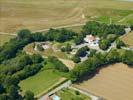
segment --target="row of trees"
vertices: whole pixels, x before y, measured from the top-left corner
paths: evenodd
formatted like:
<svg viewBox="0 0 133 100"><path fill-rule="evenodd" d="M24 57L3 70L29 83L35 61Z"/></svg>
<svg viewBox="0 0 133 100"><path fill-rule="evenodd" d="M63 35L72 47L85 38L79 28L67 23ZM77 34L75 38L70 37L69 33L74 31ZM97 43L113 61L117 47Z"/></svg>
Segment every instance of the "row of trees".
<svg viewBox="0 0 133 100"><path fill-rule="evenodd" d="M24 53L21 53L19 52L16 57L9 60L5 60L1 65L0 63L0 100L24 100L22 99L29 100L35 100L33 99L28 99L28 95L33 98L34 98L34 95L29 95L29 93L34 94L31 92L26 92L25 96L23 97L17 92L19 92L19 88L18 83L22 80L37 73L43 66L42 67L43 58L39 55L38 54L32 55L30 56Z"/></svg>
<svg viewBox="0 0 133 100"><path fill-rule="evenodd" d="M60 29L50 29L45 35L45 36L48 41L52 41L63 42L67 41L71 39L73 39L76 34L76 33L70 30L67 30L63 28L63 29L58 30Z"/></svg>
<svg viewBox="0 0 133 100"><path fill-rule="evenodd" d="M54 69L55 69L62 72L68 72L69 70L67 66L66 68L66 65L61 62L57 57L51 56L49 58L48 56L48 61L52 63L54 65Z"/></svg>
<svg viewBox="0 0 133 100"><path fill-rule="evenodd" d="M89 59L81 63L76 66L75 67L70 73L71 79L73 81L78 81L78 80L83 78L85 75L89 76L87 75L91 75L95 73L96 73L97 69L98 69L102 66L109 64L115 63L118 62L122 62L129 65L133 66L133 51L129 50L116 49L112 49L110 52L102 54L103 53L97 53L91 57L87 58Z"/></svg>
<svg viewBox="0 0 133 100"><path fill-rule="evenodd" d="M0 46L0 63L5 60L8 59L9 59L16 56L16 54L19 50L23 49L24 46L32 42L43 41L51 41L64 42L74 38L75 35L76 37L76 33L71 31L72 30L60 29L61 30L57 29L50 29L46 34L40 33L38 32L33 34L27 29L22 29L24 30L20 30L17 34L17 37L12 39L7 43L2 46L1 48Z"/></svg>
<svg viewBox="0 0 133 100"><path fill-rule="evenodd" d="M35 74L43 67L41 63L43 62L43 58L39 55L32 55L30 56L26 54L21 51L25 45L34 41L41 41L45 40L43 34L39 34L35 35L36 34L31 34L31 32L29 30L25 29L20 31L19 30L17 37L12 39L8 42L6 43L1 47L0 48L0 100L24 100L22 99L29 100L34 100L34 96L32 92L28 91L29 92L26 92L25 96L22 97L19 93L19 88L18 83L22 80L30 76Z"/></svg>
<svg viewBox="0 0 133 100"><path fill-rule="evenodd" d="M88 34L97 35L101 37L101 36L105 36L109 34L112 34L121 35L125 34L125 28L124 30L125 26L123 25L117 25L111 24L109 25L105 24L92 21L88 22L87 21L86 26L85 24L82 30L82 33L86 35Z"/></svg>

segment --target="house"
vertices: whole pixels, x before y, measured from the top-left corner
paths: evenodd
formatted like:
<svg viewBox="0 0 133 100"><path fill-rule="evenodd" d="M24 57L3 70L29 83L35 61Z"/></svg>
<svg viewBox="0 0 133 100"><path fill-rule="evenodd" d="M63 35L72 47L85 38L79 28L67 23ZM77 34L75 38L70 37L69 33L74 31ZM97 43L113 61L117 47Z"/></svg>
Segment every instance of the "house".
<svg viewBox="0 0 133 100"><path fill-rule="evenodd" d="M131 28L129 27L127 28L125 28L125 32L127 33L131 32Z"/></svg>
<svg viewBox="0 0 133 100"><path fill-rule="evenodd" d="M85 42L89 43L93 43L91 42L95 41L95 37L91 35L86 35L85 39L84 37Z"/></svg>
<svg viewBox="0 0 133 100"><path fill-rule="evenodd" d="M53 99L51 100L60 100L62 99L58 96L54 94L54 96L53 94L51 98Z"/></svg>
<svg viewBox="0 0 133 100"><path fill-rule="evenodd" d="M98 46L99 40L101 40L97 37L92 36L94 35L86 35L86 37L84 39L85 42L88 43L89 46Z"/></svg>

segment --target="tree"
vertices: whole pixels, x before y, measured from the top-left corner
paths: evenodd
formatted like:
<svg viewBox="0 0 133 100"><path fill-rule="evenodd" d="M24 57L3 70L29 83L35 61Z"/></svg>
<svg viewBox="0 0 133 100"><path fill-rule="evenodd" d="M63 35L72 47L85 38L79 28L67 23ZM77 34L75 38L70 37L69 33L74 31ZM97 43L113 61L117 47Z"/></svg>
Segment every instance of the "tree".
<svg viewBox="0 0 133 100"><path fill-rule="evenodd" d="M119 51L118 53L117 49L111 49L109 53L107 54L106 58L108 62L108 63L112 63L120 61L119 55Z"/></svg>
<svg viewBox="0 0 133 100"><path fill-rule="evenodd" d="M124 31L125 26L121 25L113 25L115 24L108 25L104 23L100 23L93 21L89 21L91 22L87 22L86 25L83 26L82 33L85 35L89 34L101 36L99 37L104 36L105 36L109 34L112 34L121 35L125 34L125 29Z"/></svg>
<svg viewBox="0 0 133 100"><path fill-rule="evenodd" d="M32 33L32 37L34 41L45 41L46 39L46 38L41 32L37 32L33 34Z"/></svg>
<svg viewBox="0 0 133 100"><path fill-rule="evenodd" d="M41 63L43 60L42 56L38 54L35 54L31 56L32 62L35 63Z"/></svg>
<svg viewBox="0 0 133 100"><path fill-rule="evenodd" d="M48 61L52 63L54 68L60 71L64 72L68 72L69 70L67 66L66 68L66 65L61 62L57 57L51 56L49 58L48 56Z"/></svg>
<svg viewBox="0 0 133 100"><path fill-rule="evenodd" d="M76 54L75 55L79 57L83 57L86 56L87 52L88 50L89 52L89 48L86 46L81 48L76 52Z"/></svg>
<svg viewBox="0 0 133 100"><path fill-rule="evenodd" d="M120 52L121 54L120 58L123 63L133 66L133 51L128 50L124 50L126 51Z"/></svg>
<svg viewBox="0 0 133 100"><path fill-rule="evenodd" d="M116 46L119 50L122 46L125 46L125 44L122 40L118 39L116 41Z"/></svg>
<svg viewBox="0 0 133 100"><path fill-rule="evenodd" d="M108 36L106 37L109 42L111 43L115 41L118 36L115 34L108 34L110 35L106 35Z"/></svg>
<svg viewBox="0 0 133 100"><path fill-rule="evenodd" d="M74 40L75 44L78 45L84 42L84 38L83 35L78 35Z"/></svg>
<svg viewBox="0 0 133 100"><path fill-rule="evenodd" d="M8 94L9 92L10 100L16 100L21 97L20 96L18 93L18 89L13 85L12 85L8 87L10 88L7 89Z"/></svg>
<svg viewBox="0 0 133 100"><path fill-rule="evenodd" d="M9 100L9 96L6 94L0 94L0 100Z"/></svg>
<svg viewBox="0 0 133 100"><path fill-rule="evenodd" d="M24 56L20 56L18 62L18 66L24 66L32 64L32 62L31 58L27 55L22 55Z"/></svg>
<svg viewBox="0 0 133 100"><path fill-rule="evenodd" d="M107 50L110 45L110 42L106 39L102 39L101 41L100 39L99 45L100 49L105 50Z"/></svg>
<svg viewBox="0 0 133 100"><path fill-rule="evenodd" d="M5 90L2 84L0 84L0 94L4 92L5 92Z"/></svg>
<svg viewBox="0 0 133 100"><path fill-rule="evenodd" d="M93 57L94 54L95 56L96 50L94 49L90 49L90 53L89 53L88 57Z"/></svg>
<svg viewBox="0 0 133 100"><path fill-rule="evenodd" d="M35 100L34 95L34 93L30 91L26 91L25 93L24 100Z"/></svg>
<svg viewBox="0 0 133 100"><path fill-rule="evenodd" d="M64 52L68 52L68 54L71 50L72 52L72 50L71 46L68 42L66 46L61 48L61 51Z"/></svg>
<svg viewBox="0 0 133 100"><path fill-rule="evenodd" d="M79 63L81 60L79 56L73 56L72 60L76 63Z"/></svg>
<svg viewBox="0 0 133 100"><path fill-rule="evenodd" d="M131 30L133 30L133 25L129 26L131 27Z"/></svg>
<svg viewBox="0 0 133 100"><path fill-rule="evenodd" d="M17 34L19 39L23 39L31 37L31 33L30 30L26 29L24 29L20 30Z"/></svg>

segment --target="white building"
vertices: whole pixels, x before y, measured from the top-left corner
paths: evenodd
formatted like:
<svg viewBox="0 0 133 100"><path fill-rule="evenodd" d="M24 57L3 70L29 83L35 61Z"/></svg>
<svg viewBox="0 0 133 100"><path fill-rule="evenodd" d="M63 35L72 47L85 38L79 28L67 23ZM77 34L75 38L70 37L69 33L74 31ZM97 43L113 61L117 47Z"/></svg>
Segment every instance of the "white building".
<svg viewBox="0 0 133 100"><path fill-rule="evenodd" d="M99 42L100 39L97 37L92 36L94 35L86 35L86 38L85 36L84 41L88 43L90 47L91 46L98 46Z"/></svg>
<svg viewBox="0 0 133 100"><path fill-rule="evenodd" d="M131 28L127 27L129 28L125 28L125 32L127 33L131 32Z"/></svg>

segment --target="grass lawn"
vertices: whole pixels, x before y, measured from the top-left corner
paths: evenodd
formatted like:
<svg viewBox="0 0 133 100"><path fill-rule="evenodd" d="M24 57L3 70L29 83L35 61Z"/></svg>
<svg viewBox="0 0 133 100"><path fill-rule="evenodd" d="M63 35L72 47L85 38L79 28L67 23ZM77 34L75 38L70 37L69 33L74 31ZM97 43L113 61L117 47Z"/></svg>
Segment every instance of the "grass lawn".
<svg viewBox="0 0 133 100"><path fill-rule="evenodd" d="M15 36L7 35L0 34L0 46L1 46L6 42L7 42L12 38Z"/></svg>
<svg viewBox="0 0 133 100"><path fill-rule="evenodd" d="M79 95L76 95L75 90L68 89L64 89L58 92L57 93L58 96L61 97L61 100L90 100L92 99L80 93Z"/></svg>
<svg viewBox="0 0 133 100"><path fill-rule="evenodd" d="M129 32L131 33L126 34L120 38L124 41L125 45L126 43L129 47L133 47L133 32Z"/></svg>
<svg viewBox="0 0 133 100"><path fill-rule="evenodd" d="M46 92L53 87L58 84L65 80L65 78L64 78L59 74L58 74L51 69L51 66L54 66L50 63L48 63L48 64L43 67L45 68L42 68L40 72L39 72L35 75L28 78L20 82L19 86L21 87L22 91L23 94L26 90L31 90L36 96L43 95L41 94Z"/></svg>

